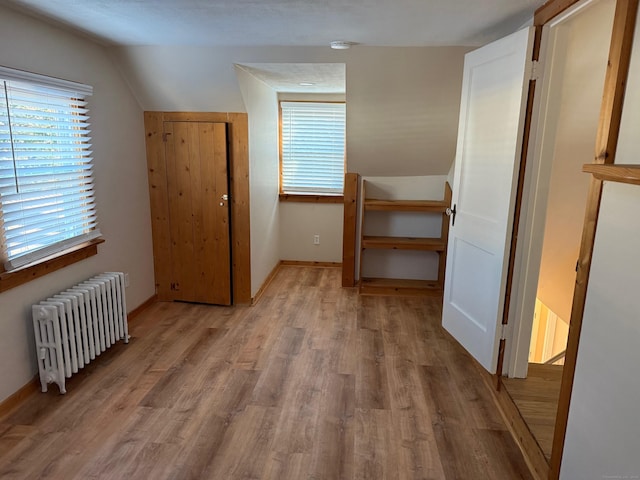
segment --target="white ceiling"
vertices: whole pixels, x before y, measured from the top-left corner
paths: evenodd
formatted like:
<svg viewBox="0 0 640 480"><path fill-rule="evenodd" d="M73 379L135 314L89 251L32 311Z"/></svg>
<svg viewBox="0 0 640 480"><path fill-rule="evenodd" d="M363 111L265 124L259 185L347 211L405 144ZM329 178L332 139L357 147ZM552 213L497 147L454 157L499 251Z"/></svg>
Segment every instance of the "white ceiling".
<svg viewBox="0 0 640 480"><path fill-rule="evenodd" d="M107 45L288 46L323 46L334 40L343 40L370 46L413 46L480 45L512 32L527 21L544 0L0 0L0 3L76 29Z"/></svg>
<svg viewBox="0 0 640 480"><path fill-rule="evenodd" d="M264 82L277 92L296 93L300 92L309 93L331 93L342 94L346 93L346 65L342 63L308 63L304 64L296 63L249 63L236 65ZM310 81L315 85L299 85Z"/></svg>

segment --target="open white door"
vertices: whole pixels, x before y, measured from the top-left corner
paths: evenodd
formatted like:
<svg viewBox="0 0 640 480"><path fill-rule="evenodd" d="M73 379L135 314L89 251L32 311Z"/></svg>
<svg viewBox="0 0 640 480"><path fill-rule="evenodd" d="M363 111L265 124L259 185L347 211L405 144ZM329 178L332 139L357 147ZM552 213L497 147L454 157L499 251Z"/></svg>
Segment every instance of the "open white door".
<svg viewBox="0 0 640 480"><path fill-rule="evenodd" d="M534 29L529 27L467 54L465 60L452 202L454 206L449 234L443 312L443 326L491 373L495 374L502 318L512 225L526 104L526 97L530 76Z"/></svg>

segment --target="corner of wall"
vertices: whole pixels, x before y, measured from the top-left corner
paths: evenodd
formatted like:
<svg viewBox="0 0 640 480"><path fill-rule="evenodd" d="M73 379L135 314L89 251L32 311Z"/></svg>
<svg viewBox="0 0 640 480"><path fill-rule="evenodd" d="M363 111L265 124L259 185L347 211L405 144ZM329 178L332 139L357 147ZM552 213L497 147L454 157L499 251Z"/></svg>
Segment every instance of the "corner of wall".
<svg viewBox="0 0 640 480"><path fill-rule="evenodd" d="M276 92L264 83L236 65L235 69L244 103L247 109L249 124L249 175L250 191L251 271L251 290L252 298L256 294L275 266L280 260L279 244L280 240L279 211L278 107Z"/></svg>

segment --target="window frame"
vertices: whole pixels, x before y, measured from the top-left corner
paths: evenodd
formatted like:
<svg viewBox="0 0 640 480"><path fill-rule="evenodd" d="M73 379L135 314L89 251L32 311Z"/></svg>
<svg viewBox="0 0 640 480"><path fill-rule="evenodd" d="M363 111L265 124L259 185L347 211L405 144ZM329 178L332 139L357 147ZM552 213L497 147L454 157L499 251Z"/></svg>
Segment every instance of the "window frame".
<svg viewBox="0 0 640 480"><path fill-rule="evenodd" d="M282 103L307 103L330 104L341 104L345 105L345 145L343 157L343 178L346 173L346 100L304 100L278 99L278 143L279 165L279 200L283 202L308 203L317 203L342 204L344 201L344 183L342 193L338 194L314 192L304 193L289 193L283 191L283 122Z"/></svg>
<svg viewBox="0 0 640 480"><path fill-rule="evenodd" d="M96 227L97 236L88 238L77 236L78 242L67 246L63 246L60 250L34 260L26 264L10 268L5 265L7 259L4 244L0 256L2 260L0 264L0 293L95 255L98 253L97 246L105 241ZM76 82L7 67L0 65L0 76L4 80L35 84L47 87L70 91L75 91L84 95L85 101L92 93L92 87ZM4 243L4 233L0 232L0 245ZM92 174L92 189L95 193L95 178ZM94 211L98 210L94 202Z"/></svg>

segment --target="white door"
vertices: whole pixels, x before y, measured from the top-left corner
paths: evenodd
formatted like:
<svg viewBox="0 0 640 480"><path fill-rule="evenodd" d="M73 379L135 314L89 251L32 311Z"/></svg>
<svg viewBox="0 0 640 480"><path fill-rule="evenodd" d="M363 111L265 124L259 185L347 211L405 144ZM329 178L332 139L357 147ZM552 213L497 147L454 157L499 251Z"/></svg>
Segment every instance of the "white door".
<svg viewBox="0 0 640 480"><path fill-rule="evenodd" d="M495 373L504 300L516 188L531 64L534 29L529 27L467 54L465 60L452 202L455 207L449 234L443 312L443 325L490 373Z"/></svg>

